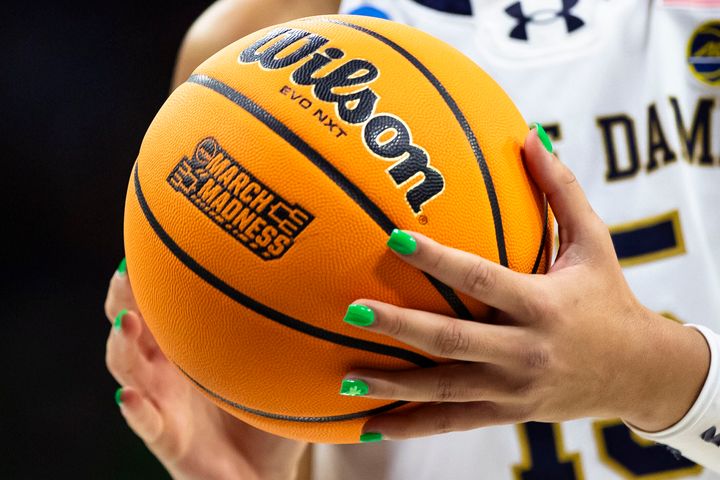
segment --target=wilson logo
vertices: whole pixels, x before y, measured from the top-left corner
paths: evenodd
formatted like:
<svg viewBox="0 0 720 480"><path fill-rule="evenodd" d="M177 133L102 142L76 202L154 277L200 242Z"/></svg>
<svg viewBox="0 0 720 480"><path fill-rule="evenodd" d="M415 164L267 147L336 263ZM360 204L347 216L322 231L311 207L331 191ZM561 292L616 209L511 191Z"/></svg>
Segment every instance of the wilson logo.
<svg viewBox="0 0 720 480"><path fill-rule="evenodd" d="M208 137L198 143L191 158L183 157L166 180L176 191L180 192L204 214L234 238L263 260L272 260L282 257L292 246L295 240L312 221L314 217L300 206L290 203L259 180L255 176L228 154L214 138Z"/></svg>
<svg viewBox="0 0 720 480"><path fill-rule="evenodd" d="M318 100L332 104L338 117L347 124L362 126L362 140L369 152L380 159L394 163L386 171L396 186L400 187L420 175L422 179L409 188L405 197L415 215L420 215L423 205L440 194L444 189L445 180L441 173L430 165L430 158L426 150L413 143L410 127L400 118L388 113L376 113L379 96L370 86L380 75L378 68L367 59L353 59L337 62L345 57L345 52L335 47L324 48L330 40L317 34L297 29L279 28L272 31L239 54L238 62L243 64L258 63L262 68L273 70L294 67L289 79L296 85L310 86L312 95ZM335 61L338 66L328 65Z"/></svg>

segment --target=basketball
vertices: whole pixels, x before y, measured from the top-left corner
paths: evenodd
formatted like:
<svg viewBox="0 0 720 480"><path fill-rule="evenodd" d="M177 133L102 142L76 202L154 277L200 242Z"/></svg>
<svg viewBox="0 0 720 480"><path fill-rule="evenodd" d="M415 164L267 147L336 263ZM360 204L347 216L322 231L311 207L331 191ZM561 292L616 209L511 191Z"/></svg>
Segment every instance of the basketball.
<svg viewBox="0 0 720 480"><path fill-rule="evenodd" d="M129 181L124 224L125 246L130 283L145 321L168 359L212 402L244 422L279 436L322 443L356 443L364 422L373 415L413 408L413 404L339 395L341 381L350 368L404 369L431 367L445 361L377 333L343 323L346 307L359 297L479 321L488 313L487 307L407 265L385 246L393 229L415 230L444 244L480 255L522 273L544 273L551 255L553 222L544 197L524 171L521 149L529 127L508 96L487 74L456 49L414 28L376 18L335 15L302 19L258 31L224 48L200 66L165 102L147 131Z"/></svg>

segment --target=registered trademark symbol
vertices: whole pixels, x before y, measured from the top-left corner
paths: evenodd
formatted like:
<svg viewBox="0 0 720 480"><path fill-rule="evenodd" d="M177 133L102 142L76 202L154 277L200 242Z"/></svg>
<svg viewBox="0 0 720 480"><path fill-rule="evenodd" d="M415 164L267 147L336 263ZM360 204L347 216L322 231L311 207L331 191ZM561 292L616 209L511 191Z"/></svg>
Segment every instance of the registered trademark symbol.
<svg viewBox="0 0 720 480"><path fill-rule="evenodd" d="M418 216L418 222L423 225L425 225L428 223L428 219L426 215L422 215Z"/></svg>

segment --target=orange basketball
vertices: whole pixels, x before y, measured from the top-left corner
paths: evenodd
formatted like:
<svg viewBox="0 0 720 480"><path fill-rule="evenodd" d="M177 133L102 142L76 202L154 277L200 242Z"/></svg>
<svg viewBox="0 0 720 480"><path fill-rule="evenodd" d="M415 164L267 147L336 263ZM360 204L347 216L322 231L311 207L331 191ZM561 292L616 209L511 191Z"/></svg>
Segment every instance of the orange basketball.
<svg viewBox="0 0 720 480"><path fill-rule="evenodd" d="M520 149L529 128L509 98L490 77L454 48L413 28L380 19L351 16L328 16L303 19L262 30L231 44L201 65L168 99L148 129L130 180L125 213L125 244L130 282L144 318L166 356L216 405L249 424L277 435L316 442L357 443L363 423L374 414L412 408L413 404L339 395L341 379L352 368L406 369L446 362L385 336L343 323L344 312L354 299L367 298L463 318L482 318L487 308L403 263L385 245L394 227L421 232L441 243L475 253L521 272L544 272L550 258L552 222L547 204L524 170Z"/></svg>

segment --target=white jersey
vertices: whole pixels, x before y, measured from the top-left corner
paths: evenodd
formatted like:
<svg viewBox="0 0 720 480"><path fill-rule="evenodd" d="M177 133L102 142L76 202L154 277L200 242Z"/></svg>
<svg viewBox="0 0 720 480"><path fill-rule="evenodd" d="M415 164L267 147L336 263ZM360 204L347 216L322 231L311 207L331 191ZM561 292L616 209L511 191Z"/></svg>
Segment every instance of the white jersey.
<svg viewBox="0 0 720 480"><path fill-rule="evenodd" d="M472 1L344 0L340 13L367 13L415 26L448 42L473 59L505 89L528 121L543 123L560 158L572 168L598 214L611 228L616 248L631 287L644 305L678 320L706 326L720 333L720 90L720 2L716 0L480 0ZM315 445L312 476L316 480L406 479L419 480L544 480L646 478L720 478L715 474L631 433L620 421L583 419L557 425L533 423L519 426L503 426L404 441L359 445ZM443 3L455 13L435 9Z"/></svg>

